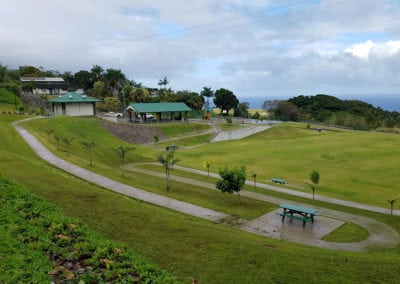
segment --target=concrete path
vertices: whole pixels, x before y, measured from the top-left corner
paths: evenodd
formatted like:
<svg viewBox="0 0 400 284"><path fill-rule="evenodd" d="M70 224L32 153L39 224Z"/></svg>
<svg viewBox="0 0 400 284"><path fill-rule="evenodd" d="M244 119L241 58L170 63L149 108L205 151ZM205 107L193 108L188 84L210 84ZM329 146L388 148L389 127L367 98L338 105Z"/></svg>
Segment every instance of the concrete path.
<svg viewBox="0 0 400 284"><path fill-rule="evenodd" d="M317 246L335 249L359 251L366 248L375 247L396 247L400 242L400 236L395 230L384 224L372 219L323 208L317 208L324 217L309 226L301 227L293 221L290 225L276 223L279 218L272 212L266 214L252 221L238 220L236 226L246 231L261 235ZM221 222L231 219L229 215L205 208L152 193L127 185L121 183L92 172L68 162L56 156L52 153L31 134L26 130L18 125L19 122L14 122L13 126L16 130L35 152L40 157L56 167L104 188L150 203L164 207L197 217L215 222ZM344 223L340 219L358 224L367 229L370 235L368 239L359 243L351 243L341 244L322 241L321 237ZM277 204L281 203L285 200L257 193L247 191L243 191L241 196L244 196ZM215 188L214 184L175 176L171 178L190 184L194 184L208 188ZM164 174L130 166L132 170L139 171L151 175L164 177ZM194 170L196 173L201 172L207 174L206 172ZM337 217L339 220L332 220Z"/></svg>
<svg viewBox="0 0 400 284"><path fill-rule="evenodd" d="M361 216L316 206L311 206L318 210L321 216L317 217L315 222L306 224L304 228L302 222L296 221L281 223L281 217L275 213L281 212L281 209L270 212L250 221L241 219L236 221L236 226L246 231L265 236L295 242L316 246L339 250L343 250L358 251L372 247L377 248L393 248L400 244L400 234L395 230L383 223L373 219ZM346 222L354 223L368 230L369 236L366 240L356 243L335 243L323 241L322 238ZM241 190L241 196L242 196L279 205L280 204L288 201L284 199L249 191ZM171 175L171 179L184 183L193 184L206 188L217 190L214 183L196 180L189 178ZM129 164L126 169L149 175L160 177L165 177L163 173L136 167L134 164ZM175 169L181 169L202 174L207 176L207 172L187 168L175 165ZM295 202L295 204L307 207L311 205L302 203ZM155 163L150 164L160 165Z"/></svg>
<svg viewBox="0 0 400 284"><path fill-rule="evenodd" d="M344 200L317 195L315 195L314 198L316 200L334 204L346 206L374 212L386 214L390 214L390 208L385 208L359 203ZM311 199L313 198L311 193L307 193L276 186L257 182L256 185L259 188L261 188L275 191L295 196ZM209 174L205 171L175 165L174 168L198 174L207 176ZM400 216L400 210L393 210L393 215ZM220 178L218 174L210 173L210 177ZM248 185L254 185L254 182L249 180L245 182Z"/></svg>
<svg viewBox="0 0 400 284"><path fill-rule="evenodd" d="M65 171L99 186L113 191L119 193L150 203L178 211L187 214L216 222L222 219L225 219L229 216L223 213L208 209L188 203L155 194L130 186L121 183L92 172L68 162L56 156L52 153L31 134L26 130L18 125L18 122L14 122L13 126L20 135L25 140L38 156L52 165Z"/></svg>
<svg viewBox="0 0 400 284"><path fill-rule="evenodd" d="M230 140L241 139L246 137L263 131L268 129L272 127L273 126L267 125L264 125L260 126L249 126L234 130L230 131L223 131L218 133L210 142L216 142Z"/></svg>

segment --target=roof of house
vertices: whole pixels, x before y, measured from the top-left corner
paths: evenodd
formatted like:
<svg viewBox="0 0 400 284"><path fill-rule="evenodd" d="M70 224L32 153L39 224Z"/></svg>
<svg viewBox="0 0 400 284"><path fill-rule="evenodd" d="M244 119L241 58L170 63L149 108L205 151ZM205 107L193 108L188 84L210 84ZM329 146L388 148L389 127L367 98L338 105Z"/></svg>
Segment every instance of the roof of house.
<svg viewBox="0 0 400 284"><path fill-rule="evenodd" d="M147 113L168 112L190 111L192 110L192 109L182 102L173 102L171 103L132 103L128 106L126 110L132 110L139 113Z"/></svg>
<svg viewBox="0 0 400 284"><path fill-rule="evenodd" d="M66 94L53 99L49 100L49 102L54 103L69 103L88 102L99 102L102 101L96 98L90 97L84 94L81 93L71 92L66 93Z"/></svg>

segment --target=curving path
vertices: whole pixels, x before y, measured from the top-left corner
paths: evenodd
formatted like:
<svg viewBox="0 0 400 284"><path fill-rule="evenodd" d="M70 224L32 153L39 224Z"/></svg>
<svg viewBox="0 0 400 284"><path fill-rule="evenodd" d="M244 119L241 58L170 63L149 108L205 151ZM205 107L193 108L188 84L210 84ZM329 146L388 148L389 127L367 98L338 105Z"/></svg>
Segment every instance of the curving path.
<svg viewBox="0 0 400 284"><path fill-rule="evenodd" d="M321 221L315 222L309 226L304 227L300 226L294 222L290 224L274 224L279 218L272 212L266 214L252 221L241 220L237 220L236 226L246 231L261 235L328 248L335 249L357 251L368 248L375 247L396 247L400 242L400 237L399 233L390 227L373 219L324 208L317 208L322 214ZM106 189L157 205L190 215L216 222L221 222L231 219L229 215L202 207L145 191L113 180L80 167L66 161L53 154L30 133L25 129L17 124L22 121L12 123L13 126L20 135L29 145L38 156L54 166ZM322 236L343 223L342 221L335 221L334 218L355 223L367 229L369 233L369 238L363 242L357 243L347 243L343 244L327 242L321 240ZM252 198L278 204L285 200L253 192L243 191L242 195ZM171 178L191 184L196 184L208 188L214 188L214 184L176 176ZM139 171L151 175L164 177L164 174L143 169L131 166L131 170Z"/></svg>
<svg viewBox="0 0 400 284"><path fill-rule="evenodd" d="M237 226L244 230L261 235L285 240L334 249L357 251L372 247L395 247L400 244L400 234L395 230L383 223L373 219L361 216L316 206L311 206L318 210L321 215L318 218L318 222L307 224L304 228L301 223L282 224L280 218L276 214L280 209L268 213L251 221L241 219L237 221ZM357 243L335 243L324 241L321 238L344 223L343 221L354 223L368 230L369 234L368 239ZM263 201L279 205L280 204L288 201L284 199L249 191L242 190L240 195L246 197ZM171 179L184 183L191 184L195 184L202 187L216 190L214 183L196 180L189 178L171 175ZM126 169L149 175L160 177L166 177L164 173L149 170L137 167L133 164L127 165ZM192 172L199 174L208 175L206 171L201 171L174 165L175 168ZM300 203L295 204L309 207L309 205ZM160 165L156 163L149 163L151 164ZM247 181L252 184L254 182ZM215 174L216 177L220 177Z"/></svg>

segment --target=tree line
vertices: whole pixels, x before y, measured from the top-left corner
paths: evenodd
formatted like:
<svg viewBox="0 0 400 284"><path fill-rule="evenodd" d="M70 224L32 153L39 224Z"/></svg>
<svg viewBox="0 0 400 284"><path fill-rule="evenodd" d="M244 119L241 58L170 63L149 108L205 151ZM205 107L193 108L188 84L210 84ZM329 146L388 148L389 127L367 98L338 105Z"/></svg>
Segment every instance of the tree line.
<svg viewBox="0 0 400 284"><path fill-rule="evenodd" d="M20 86L20 77L61 77L69 86L68 91L74 91L78 89L83 89L86 94L103 100L108 110L113 111L123 110L132 102L142 103L149 102L183 102L196 111L200 111L204 109L207 111L211 109L211 101L216 106L221 108L223 114L227 115L230 110L234 109L234 116L247 117L249 104L240 102L232 91L222 88L214 91L211 87L205 87L199 92L184 90L175 91L168 87L170 82L166 76L158 80L158 88L154 88L143 86L143 84L130 79L119 69L109 68L106 69L98 65L93 65L90 70L83 70L73 73L71 71L61 72L54 70L46 70L42 67L26 66L21 66L17 69L13 70L6 67L0 64L0 88L5 88L17 95L22 91L31 91L34 86L33 81Z"/></svg>
<svg viewBox="0 0 400 284"><path fill-rule="evenodd" d="M314 96L299 96L293 97L286 101L265 101L264 108L269 109L275 118L285 121L301 121L314 122L346 127L359 130L364 130L382 128L391 128L400 127L400 113L396 111L388 111L359 100L342 100L333 96L322 94L318 94Z"/></svg>

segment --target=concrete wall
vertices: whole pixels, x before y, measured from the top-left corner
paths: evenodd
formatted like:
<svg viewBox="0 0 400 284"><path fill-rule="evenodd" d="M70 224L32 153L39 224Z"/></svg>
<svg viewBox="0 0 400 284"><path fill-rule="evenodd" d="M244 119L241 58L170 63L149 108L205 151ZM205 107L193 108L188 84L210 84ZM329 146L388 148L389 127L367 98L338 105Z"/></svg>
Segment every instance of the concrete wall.
<svg viewBox="0 0 400 284"><path fill-rule="evenodd" d="M62 106L62 104L54 104L54 114L57 115L81 116L93 116L94 114L94 108L93 103L69 103L65 104L65 113L63 113Z"/></svg>

